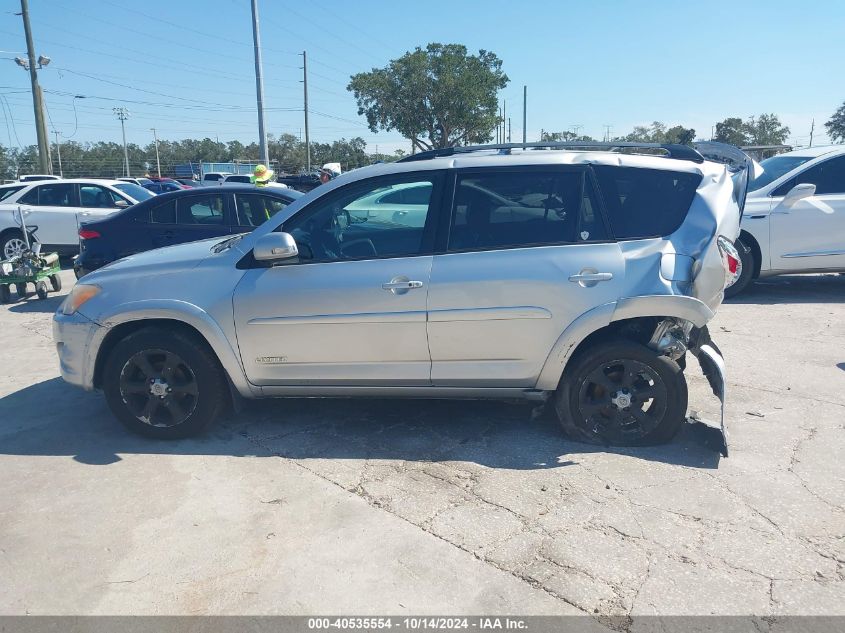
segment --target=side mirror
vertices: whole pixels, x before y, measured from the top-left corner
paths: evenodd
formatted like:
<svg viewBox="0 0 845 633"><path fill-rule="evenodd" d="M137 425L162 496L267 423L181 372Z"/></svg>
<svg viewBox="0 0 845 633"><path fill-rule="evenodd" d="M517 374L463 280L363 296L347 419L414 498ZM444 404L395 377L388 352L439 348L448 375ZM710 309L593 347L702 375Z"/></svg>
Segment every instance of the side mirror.
<svg viewBox="0 0 845 633"><path fill-rule="evenodd" d="M804 183L795 185L784 197L782 203L785 207L791 207L800 200L814 195L816 190L816 185L814 184Z"/></svg>
<svg viewBox="0 0 845 633"><path fill-rule="evenodd" d="M272 232L263 236L257 240L253 248L253 254L256 261L276 261L288 259L295 257L299 254L297 245L293 237L287 233Z"/></svg>
<svg viewBox="0 0 845 633"><path fill-rule="evenodd" d="M120 199L114 202L114 206L118 208L128 208L130 205L128 201Z"/></svg>

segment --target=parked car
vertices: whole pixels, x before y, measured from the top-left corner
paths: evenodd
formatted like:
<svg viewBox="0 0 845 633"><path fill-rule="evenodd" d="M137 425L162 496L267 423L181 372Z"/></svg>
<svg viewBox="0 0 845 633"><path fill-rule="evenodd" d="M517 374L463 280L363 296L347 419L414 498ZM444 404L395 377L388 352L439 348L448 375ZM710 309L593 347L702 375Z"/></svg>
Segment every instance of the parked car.
<svg viewBox="0 0 845 633"><path fill-rule="evenodd" d="M725 293L732 297L746 289L753 279L782 274L830 272L845 272L845 145L809 148L786 153L761 161L763 173L751 181L737 246L742 260L742 272L735 284Z"/></svg>
<svg viewBox="0 0 845 633"><path fill-rule="evenodd" d="M221 184L252 184L251 176L248 174L231 174L226 176L222 179Z"/></svg>
<svg viewBox="0 0 845 633"><path fill-rule="evenodd" d="M161 179L163 180L152 181L144 187L156 194L166 193L185 190L190 188L175 181L170 181Z"/></svg>
<svg viewBox="0 0 845 633"><path fill-rule="evenodd" d="M202 178L199 182L199 186L215 186L221 184L226 176L231 174L228 172L209 172L204 174Z"/></svg>
<svg viewBox="0 0 845 633"><path fill-rule="evenodd" d="M20 176L19 181L23 183L50 180L61 180L60 176L53 175L39 174L33 174L29 175L24 175Z"/></svg>
<svg viewBox="0 0 845 633"><path fill-rule="evenodd" d="M74 261L74 270L77 278L118 259L155 248L250 231L280 211L303 194L285 189L259 190L255 187L229 186L213 190L201 189L183 190L158 196L126 210L95 221L82 224L79 230L80 254Z"/></svg>
<svg viewBox="0 0 845 633"><path fill-rule="evenodd" d="M562 151L557 143L552 151L515 150L506 154L483 148L454 148L424 152L396 163L376 165L349 172L296 201L249 234L207 240L130 256L82 279L54 317L54 331L63 379L87 389L102 388L111 410L130 429L163 439L196 434L224 410L231 388L245 398L276 396L374 396L522 398L553 402L565 431L576 440L636 446L666 441L680 429L687 411L686 351L696 355L717 396L724 398L724 364L706 329L737 270L738 256L731 242L738 236L745 180L735 186L725 168L685 146L663 146L669 157L592 150ZM404 223L404 216L356 218L350 208L379 191L409 191L412 184L428 190L425 222Z"/></svg>
<svg viewBox="0 0 845 633"><path fill-rule="evenodd" d="M150 178L142 177L135 178L131 177L119 177L115 179L123 182L129 182L141 186L146 186L154 181Z"/></svg>
<svg viewBox="0 0 845 633"><path fill-rule="evenodd" d="M23 235L12 213L19 207L27 214L26 224L38 226L37 236L42 243L45 251L53 250L63 254L74 254L78 252L78 226L81 221L108 215L152 197L152 193L136 184L113 180L66 179L59 181L28 183L0 200L0 256L5 259L18 255L25 246Z"/></svg>
<svg viewBox="0 0 845 633"><path fill-rule="evenodd" d="M180 184L190 188L197 187L201 185L197 179L188 178L175 178L174 180Z"/></svg>
<svg viewBox="0 0 845 633"><path fill-rule="evenodd" d="M319 172L312 172L295 175L281 175L276 178L277 182L286 185L291 188L304 192L308 192L319 186L321 183Z"/></svg>

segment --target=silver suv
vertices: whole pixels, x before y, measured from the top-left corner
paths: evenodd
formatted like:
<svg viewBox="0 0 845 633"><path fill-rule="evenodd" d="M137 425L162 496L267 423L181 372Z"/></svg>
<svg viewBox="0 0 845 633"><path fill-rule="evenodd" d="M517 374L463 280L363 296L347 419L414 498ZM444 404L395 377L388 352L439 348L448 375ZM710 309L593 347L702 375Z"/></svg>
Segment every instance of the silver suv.
<svg viewBox="0 0 845 633"><path fill-rule="evenodd" d="M250 234L186 244L131 256L83 277L54 316L54 334L64 380L87 389L101 388L114 414L132 430L164 439L194 435L223 412L232 397L337 396L467 398L521 398L552 401L566 432L574 439L603 444L636 445L663 442L673 437L686 418L687 388L684 373L686 351L696 355L716 394L724 401L724 365L705 328L739 266L732 240L737 239L746 178L684 146L597 146L549 144L457 148L433 151L347 173L294 202Z"/></svg>

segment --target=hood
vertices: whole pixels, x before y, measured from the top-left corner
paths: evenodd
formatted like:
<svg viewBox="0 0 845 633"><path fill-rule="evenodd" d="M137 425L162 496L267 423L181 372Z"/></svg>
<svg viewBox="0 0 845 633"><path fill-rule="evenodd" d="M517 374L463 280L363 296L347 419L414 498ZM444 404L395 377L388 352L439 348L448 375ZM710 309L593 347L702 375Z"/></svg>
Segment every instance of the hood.
<svg viewBox="0 0 845 633"><path fill-rule="evenodd" d="M136 277L153 275L161 273L172 274L177 274L193 269L201 262L212 254L212 247L232 236L219 236L209 239L166 247L140 253L117 260L85 276L85 283L94 283L117 276L130 275Z"/></svg>

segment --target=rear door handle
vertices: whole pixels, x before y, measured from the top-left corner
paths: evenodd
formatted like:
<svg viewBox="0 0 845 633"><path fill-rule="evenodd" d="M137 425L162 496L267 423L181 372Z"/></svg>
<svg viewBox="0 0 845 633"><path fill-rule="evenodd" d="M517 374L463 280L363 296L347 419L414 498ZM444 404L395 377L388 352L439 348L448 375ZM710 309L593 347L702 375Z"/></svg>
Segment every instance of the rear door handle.
<svg viewBox="0 0 845 633"><path fill-rule="evenodd" d="M613 274L608 272L598 272L593 269L583 269L580 273L572 275L568 278L570 282L577 283L583 287L592 287L600 282L613 280Z"/></svg>
<svg viewBox="0 0 845 633"><path fill-rule="evenodd" d="M424 284L420 281L409 280L405 281L393 281L382 284L382 288L386 290L407 290L421 288Z"/></svg>

